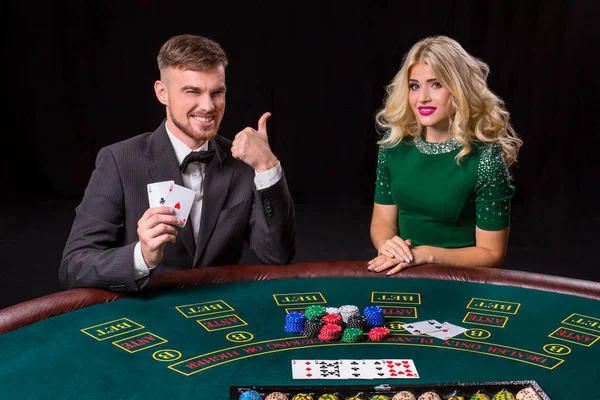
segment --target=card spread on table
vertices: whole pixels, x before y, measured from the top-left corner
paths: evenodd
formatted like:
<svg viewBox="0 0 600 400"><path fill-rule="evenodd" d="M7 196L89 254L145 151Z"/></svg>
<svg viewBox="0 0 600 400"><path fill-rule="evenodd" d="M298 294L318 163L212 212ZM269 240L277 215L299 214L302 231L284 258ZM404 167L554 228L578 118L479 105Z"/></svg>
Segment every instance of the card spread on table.
<svg viewBox="0 0 600 400"><path fill-rule="evenodd" d="M292 360L292 373L293 379L404 379L413 379L420 378L414 363L411 359L351 359L329 360Z"/></svg>
<svg viewBox="0 0 600 400"><path fill-rule="evenodd" d="M339 365L339 360L292 360L292 371L293 379L341 379Z"/></svg>
<svg viewBox="0 0 600 400"><path fill-rule="evenodd" d="M441 323L442 327L440 330L431 331L426 334L440 339L445 340L463 333L469 329L467 329L447 322Z"/></svg>
<svg viewBox="0 0 600 400"><path fill-rule="evenodd" d="M429 332L438 330L442 329L442 325L436 320L432 319L430 320L421 321L402 325L400 326L405 329L405 330L412 334L425 334Z"/></svg>
<svg viewBox="0 0 600 400"><path fill-rule="evenodd" d="M412 334L424 334L445 340L463 333L469 329L446 322L440 323L437 321L432 319L432 320L421 321L413 323L405 324L400 326Z"/></svg>
<svg viewBox="0 0 600 400"><path fill-rule="evenodd" d="M149 204L150 207L163 206L171 206L174 210L174 215L182 221L181 227L184 227L188 219L189 215L195 196L195 191L179 185L175 184L174 181L165 181L163 182L152 183L147 185Z"/></svg>

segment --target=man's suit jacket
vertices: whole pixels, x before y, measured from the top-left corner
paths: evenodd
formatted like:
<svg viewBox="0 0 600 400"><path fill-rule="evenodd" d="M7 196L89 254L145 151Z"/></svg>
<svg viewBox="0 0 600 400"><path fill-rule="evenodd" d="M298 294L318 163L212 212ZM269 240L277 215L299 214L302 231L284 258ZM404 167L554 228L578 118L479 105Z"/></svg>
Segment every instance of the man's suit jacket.
<svg viewBox="0 0 600 400"><path fill-rule="evenodd" d="M177 185L184 185L176 156L163 122L155 132L146 133L106 147L98 153L95 167L81 203L76 209L76 216L63 253L59 276L62 288L87 287L98 287L115 291L137 291L138 286L133 277L134 246L139 240L137 231L138 221L149 207L146 184L174 179ZM166 245L162 262L154 269L155 273L200 267L237 264L241 256L245 239L259 259L268 264L288 264L295 254L295 210L285 177L269 188L257 192L254 183L255 172L252 168L231 156L231 141L217 135L208 145L216 151L212 161L206 165L201 223L197 242L195 242L191 224L179 229L176 243Z"/></svg>

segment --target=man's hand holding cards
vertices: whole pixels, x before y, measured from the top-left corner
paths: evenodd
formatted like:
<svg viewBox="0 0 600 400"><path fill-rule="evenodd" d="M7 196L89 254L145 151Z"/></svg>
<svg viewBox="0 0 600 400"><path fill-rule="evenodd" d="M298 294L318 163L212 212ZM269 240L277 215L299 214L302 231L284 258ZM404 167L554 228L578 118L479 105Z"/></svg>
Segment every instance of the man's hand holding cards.
<svg viewBox="0 0 600 400"><path fill-rule="evenodd" d="M172 181L165 181L163 182L152 183L147 185L149 203L150 207L163 206L168 206L174 208L174 216L181 220L181 227L184 227L187 222L195 196L195 191L176 184Z"/></svg>

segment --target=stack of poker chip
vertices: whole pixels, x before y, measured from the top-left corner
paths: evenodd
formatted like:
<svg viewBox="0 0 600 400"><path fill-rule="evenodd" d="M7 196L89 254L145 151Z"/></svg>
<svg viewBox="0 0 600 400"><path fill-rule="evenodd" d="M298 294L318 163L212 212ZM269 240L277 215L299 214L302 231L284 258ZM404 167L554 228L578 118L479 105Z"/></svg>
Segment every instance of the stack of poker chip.
<svg viewBox="0 0 600 400"><path fill-rule="evenodd" d="M381 308L377 306L369 306L364 308L364 315L366 319L366 326L369 328L376 327L380 327L384 325L385 321L385 317Z"/></svg>
<svg viewBox="0 0 600 400"><path fill-rule="evenodd" d="M318 337L320 333L321 329L326 323L321 318L326 315L326 311L325 307L317 305L313 305L306 308L304 315L306 319L304 325L303 335L307 337Z"/></svg>
<svg viewBox="0 0 600 400"><path fill-rule="evenodd" d="M347 324L350 317L354 315L360 315L358 307L354 305L345 305L340 307L339 308L339 312L342 318L343 322Z"/></svg>
<svg viewBox="0 0 600 400"><path fill-rule="evenodd" d="M313 305L308 307L307 307L304 313L305 316L307 320L319 318L323 317L326 313L326 308L322 306L317 305Z"/></svg>
<svg viewBox="0 0 600 400"><path fill-rule="evenodd" d="M313 400L313 398L310 394L302 393L298 393L291 399L294 400Z"/></svg>
<svg viewBox="0 0 600 400"><path fill-rule="evenodd" d="M307 337L318 337L322 327L326 324L325 323L322 319L309 319L305 321L303 335Z"/></svg>
<svg viewBox="0 0 600 400"><path fill-rule="evenodd" d="M295 333L301 333L304 331L305 323L305 315L300 312L293 311L286 314L286 321L284 329L286 332Z"/></svg>
<svg viewBox="0 0 600 400"><path fill-rule="evenodd" d="M288 396L283 393L279 392L273 392L271 393L265 397L265 400L289 400Z"/></svg>
<svg viewBox="0 0 600 400"><path fill-rule="evenodd" d="M326 324L342 325L343 320L340 314L328 314L324 316L323 315L322 319L325 323Z"/></svg>
<svg viewBox="0 0 600 400"><path fill-rule="evenodd" d="M360 315L351 315L348 319L346 326L348 328L354 328L359 329L363 331L366 329L366 319L364 316Z"/></svg>
<svg viewBox="0 0 600 400"><path fill-rule="evenodd" d="M369 334L369 339L375 341L380 341L388 337L390 333L390 330L384 327L374 327L369 331L368 336Z"/></svg>
<svg viewBox="0 0 600 400"><path fill-rule="evenodd" d="M325 341L329 341L333 340L341 338L340 337L342 332L342 328L341 325L333 324L325 324L321 329L321 330L318 336L319 339Z"/></svg>
<svg viewBox="0 0 600 400"><path fill-rule="evenodd" d="M344 342L351 343L355 343L360 341L362 337L363 332L362 329L354 328L347 328L343 331L342 336L342 341Z"/></svg>
<svg viewBox="0 0 600 400"><path fill-rule="evenodd" d="M329 314L339 314L339 308L335 307L326 307L326 313Z"/></svg>
<svg viewBox="0 0 600 400"><path fill-rule="evenodd" d="M253 390L248 390L244 392L239 396L239 400L262 400L262 396L257 391Z"/></svg>

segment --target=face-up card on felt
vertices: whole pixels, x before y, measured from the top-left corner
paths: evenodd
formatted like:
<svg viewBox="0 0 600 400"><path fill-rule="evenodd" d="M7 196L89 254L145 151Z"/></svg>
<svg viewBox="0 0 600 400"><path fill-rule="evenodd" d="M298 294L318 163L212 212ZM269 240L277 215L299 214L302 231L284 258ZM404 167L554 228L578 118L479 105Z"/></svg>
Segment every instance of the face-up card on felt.
<svg viewBox="0 0 600 400"><path fill-rule="evenodd" d="M385 359L382 360L384 367L385 378L408 379L415 379L420 378L414 363L412 359Z"/></svg>
<svg viewBox="0 0 600 400"><path fill-rule="evenodd" d="M427 332L427 335L435 337L440 339L445 340L463 333L469 329L467 329L447 322L443 322L440 330L433 331L431 332Z"/></svg>
<svg viewBox="0 0 600 400"><path fill-rule="evenodd" d="M435 320L431 319L431 320L422 321L411 323L401 325L405 330L412 334L425 334L429 332L437 330L442 329L441 323Z"/></svg>
<svg viewBox="0 0 600 400"><path fill-rule="evenodd" d="M371 379L381 379L387 377L386 369L386 365L384 363L382 359L365 359L366 369L371 377Z"/></svg>
<svg viewBox="0 0 600 400"><path fill-rule="evenodd" d="M149 202L149 206L152 207L160 206L165 204L169 194L170 194L174 187L174 180L152 183L147 185L148 196Z"/></svg>
<svg viewBox="0 0 600 400"><path fill-rule="evenodd" d="M310 360L304 359L302 360L292 360L292 373L293 379L340 379L339 360Z"/></svg>
<svg viewBox="0 0 600 400"><path fill-rule="evenodd" d="M340 370L340 360L316 360L319 367L319 371L320 379L340 379L341 375Z"/></svg>
<svg viewBox="0 0 600 400"><path fill-rule="evenodd" d="M177 217L183 222L181 227L184 227L187 222L191 208L192 207L196 192L192 190L182 186L178 185L174 185L172 192L167 197L165 205L168 206L173 207L175 211L174 214Z"/></svg>
<svg viewBox="0 0 600 400"><path fill-rule="evenodd" d="M316 360L299 359L301 360L292 360L291 364L292 368L292 375L293 379L317 379L317 375L319 367Z"/></svg>
<svg viewBox="0 0 600 400"><path fill-rule="evenodd" d="M339 362L340 378L343 379L373 379L369 365L367 365L366 361L361 359L344 359Z"/></svg>

